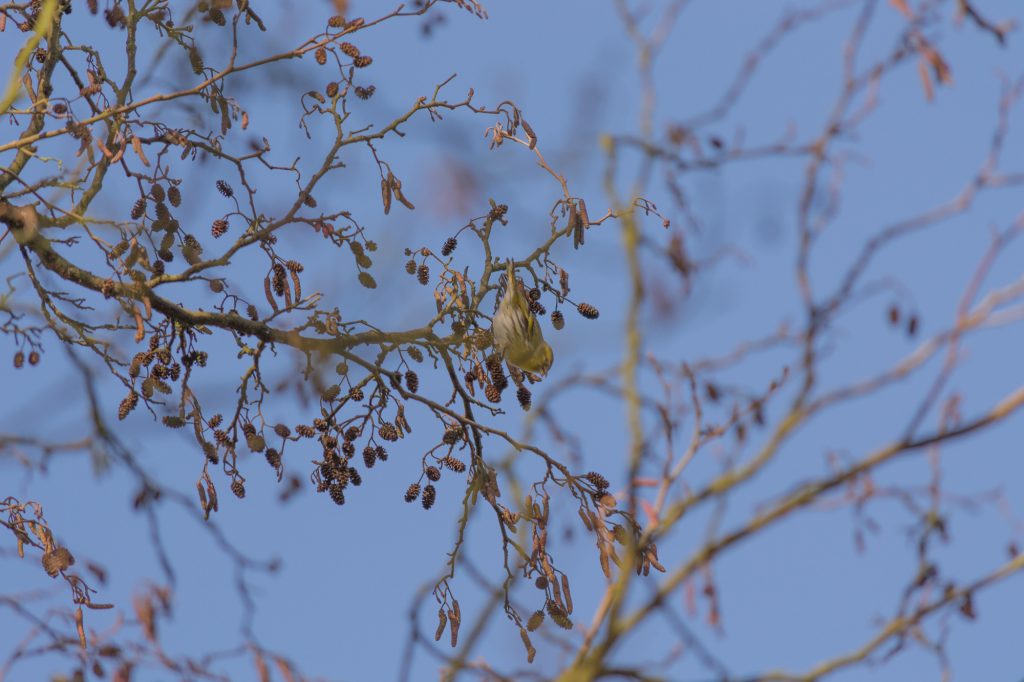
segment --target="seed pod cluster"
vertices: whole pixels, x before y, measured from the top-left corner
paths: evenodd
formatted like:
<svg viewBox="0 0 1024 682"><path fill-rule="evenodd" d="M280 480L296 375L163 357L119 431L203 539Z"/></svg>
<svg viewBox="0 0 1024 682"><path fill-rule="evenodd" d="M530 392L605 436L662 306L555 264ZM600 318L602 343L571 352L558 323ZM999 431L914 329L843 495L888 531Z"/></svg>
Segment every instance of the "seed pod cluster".
<svg viewBox="0 0 1024 682"><path fill-rule="evenodd" d="M508 379L504 372L500 356L496 355L492 355L487 359L486 363L490 376L491 382L499 393L505 390L508 386Z"/></svg>
<svg viewBox="0 0 1024 682"><path fill-rule="evenodd" d="M459 424L448 424L445 429L445 432L442 438L442 442L449 445L453 445L464 436L464 428Z"/></svg>
<svg viewBox="0 0 1024 682"><path fill-rule="evenodd" d="M390 422L382 422L379 427L378 434L382 440L393 442L398 440L398 434L396 426Z"/></svg>
<svg viewBox="0 0 1024 682"><path fill-rule="evenodd" d="M553 622L561 628L567 630L572 629L573 625L567 614L562 606L553 600L549 600L546 605L546 609Z"/></svg>
<svg viewBox="0 0 1024 682"><path fill-rule="evenodd" d="M525 386L519 386L517 392L517 399L524 411L529 411L532 398L530 390Z"/></svg>
<svg viewBox="0 0 1024 682"><path fill-rule="evenodd" d="M599 473L592 471L583 476L598 490L603 491L609 487L609 483L606 478Z"/></svg>
<svg viewBox="0 0 1024 682"><path fill-rule="evenodd" d="M118 413L118 420L124 420L128 415L137 406L139 395L133 390L129 395L122 400L119 406Z"/></svg>
<svg viewBox="0 0 1024 682"><path fill-rule="evenodd" d="M132 219L137 220L142 217L145 213L146 207L146 198L139 198L134 204L130 214Z"/></svg>
<svg viewBox="0 0 1024 682"><path fill-rule="evenodd" d="M492 207L488 216L489 220L494 221L502 221L510 208L506 204L492 204Z"/></svg>
<svg viewBox="0 0 1024 682"><path fill-rule="evenodd" d="M527 630L532 632L538 629L545 619L545 614L543 610L537 610L529 617L527 624Z"/></svg>
<svg viewBox="0 0 1024 682"><path fill-rule="evenodd" d="M456 473L463 473L466 469L465 463L461 460L451 455L447 455L442 459L442 463L451 470Z"/></svg>
<svg viewBox="0 0 1024 682"><path fill-rule="evenodd" d="M422 506L425 510L429 510L434 504L436 500L436 488L432 485L427 485L423 490L421 501Z"/></svg>

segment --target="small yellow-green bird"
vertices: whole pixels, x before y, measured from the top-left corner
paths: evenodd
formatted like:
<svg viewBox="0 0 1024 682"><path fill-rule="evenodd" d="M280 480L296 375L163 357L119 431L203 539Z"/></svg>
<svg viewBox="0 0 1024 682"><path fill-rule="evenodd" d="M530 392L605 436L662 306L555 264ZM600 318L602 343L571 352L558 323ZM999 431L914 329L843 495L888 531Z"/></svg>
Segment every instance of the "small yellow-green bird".
<svg viewBox="0 0 1024 682"><path fill-rule="evenodd" d="M535 316L530 310L527 298L522 291L516 278L511 258L506 265L506 284L504 296L500 302L492 323L492 333L495 347L504 357L507 362L529 373L545 376L551 367L553 360L553 350L544 340L541 328Z"/></svg>

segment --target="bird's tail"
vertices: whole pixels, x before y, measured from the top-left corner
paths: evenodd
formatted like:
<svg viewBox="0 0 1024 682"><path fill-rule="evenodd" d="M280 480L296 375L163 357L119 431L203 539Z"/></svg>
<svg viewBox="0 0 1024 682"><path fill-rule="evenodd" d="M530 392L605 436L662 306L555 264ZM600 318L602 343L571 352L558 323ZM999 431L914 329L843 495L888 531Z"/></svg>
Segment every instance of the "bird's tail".
<svg viewBox="0 0 1024 682"><path fill-rule="evenodd" d="M506 290L505 297L511 301L515 301L519 294L518 286L515 275L512 258L506 261Z"/></svg>

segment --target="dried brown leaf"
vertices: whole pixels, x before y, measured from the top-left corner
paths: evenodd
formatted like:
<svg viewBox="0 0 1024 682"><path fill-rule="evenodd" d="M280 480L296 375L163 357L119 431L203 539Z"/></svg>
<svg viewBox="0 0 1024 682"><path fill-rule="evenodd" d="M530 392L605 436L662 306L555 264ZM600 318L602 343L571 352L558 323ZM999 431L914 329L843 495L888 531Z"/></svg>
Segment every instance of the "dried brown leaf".
<svg viewBox="0 0 1024 682"><path fill-rule="evenodd" d="M457 646L458 633L460 624L456 613L451 609L448 614L451 625L450 630L452 649Z"/></svg>
<svg viewBox="0 0 1024 682"><path fill-rule="evenodd" d="M561 580L562 592L564 596L564 602L567 613L572 614L573 612L573 603L569 586L569 582L566 574L564 572L561 576Z"/></svg>
<svg viewBox="0 0 1024 682"><path fill-rule="evenodd" d="M390 213L392 201L392 186L390 181L394 177L390 172L387 178L382 178L381 183L381 191L384 214L386 215Z"/></svg>
<svg viewBox="0 0 1024 682"><path fill-rule="evenodd" d="M908 5L906 0L890 0L890 4L895 8L908 19L912 18L912 12Z"/></svg>
<svg viewBox="0 0 1024 682"><path fill-rule="evenodd" d="M527 632L524 628L520 628L521 639L527 652L527 657L528 663L532 663L536 654L536 649L533 647Z"/></svg>
<svg viewBox="0 0 1024 682"><path fill-rule="evenodd" d="M926 99L930 102L933 100L934 93L930 75L924 58L918 61L918 71L923 87Z"/></svg>
<svg viewBox="0 0 1024 682"><path fill-rule="evenodd" d="M291 666L287 661L280 657L275 656L274 659L275 663L285 682L295 682L295 677Z"/></svg>
<svg viewBox="0 0 1024 682"><path fill-rule="evenodd" d="M278 306L274 298L272 288L271 280L269 275L266 275L264 282L264 289L266 298L275 312L279 310Z"/></svg>
<svg viewBox="0 0 1024 682"><path fill-rule="evenodd" d="M138 137L132 136L131 141L133 150L145 166L149 168L150 164L143 150L141 142Z"/></svg>

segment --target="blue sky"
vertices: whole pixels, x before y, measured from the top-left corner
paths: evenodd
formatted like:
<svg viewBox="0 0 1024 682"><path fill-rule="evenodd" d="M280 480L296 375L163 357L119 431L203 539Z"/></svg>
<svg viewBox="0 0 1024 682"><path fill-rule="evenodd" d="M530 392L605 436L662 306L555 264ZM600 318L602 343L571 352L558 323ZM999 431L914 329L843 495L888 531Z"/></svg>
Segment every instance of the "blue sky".
<svg viewBox="0 0 1024 682"><path fill-rule="evenodd" d="M307 674L333 680L393 679L398 672L414 594L440 574L452 543L464 479L444 478L432 511L400 502L406 486L418 477L419 455L437 439L428 415L421 414L412 436L393 446L391 460L372 469L341 509L308 487L287 504L277 502L280 487L261 457L243 460L247 499L234 500L220 476L221 510L213 519L247 555L283 562L275 576L254 575L255 631L264 645L292 656ZM636 131L639 93L634 54L610 2L490 2L487 22L444 6L445 23L424 39L415 19L388 22L353 41L375 61L366 71L378 94L355 110L357 119L388 121L453 74L447 93L456 100L472 86L481 103L515 100L540 138L540 146L594 213L605 211L598 134ZM706 601L691 615L679 593L672 606L734 675L805 668L866 643L915 573L913 517L894 501L873 501L867 511L879 527L858 553L850 508L809 510L726 553L712 565L724 612L721 634L706 627ZM385 285L372 293L359 289L348 264L305 233L281 237L307 264L305 288L324 291L347 319L372 319L387 329L414 326L434 310L429 288L406 287L403 248L434 247L494 200L510 205L510 224L495 235L494 252L521 257L544 232L559 189L519 148L488 151L484 130L493 120L453 111L441 123L419 118L405 127L408 137L380 144L419 210L380 213L373 162L363 150L347 153L348 168L317 196L321 204L346 207L364 218L380 245L374 272ZM1024 52L1015 33L1004 48L969 24L933 27L955 81L927 101L913 63L890 74L878 92L878 110L842 148L850 151L838 214L816 247L809 272L817 292L830 291L865 240L888 225L952 199L982 164L996 119L1001 77L1019 78ZM669 273L652 266L648 275L676 304L668 316L644 315L646 350L675 363L723 354L743 341L803 320L792 270L796 251L795 206L803 177L804 159L767 159L685 176L682 181L702 228L686 232L687 244L700 257L733 243L743 253L701 276L686 299ZM900 283L894 292L866 299L836 320L821 373L822 390L882 370L948 324L994 229L1005 229L1021 211L1020 187L985 192L966 213L891 248L872 265L867 278ZM86 456L58 455L42 473L26 474L14 460L0 459L1 494L42 501L49 522L78 558L106 566L111 579L96 598L125 607L147 581L162 581L144 518L131 511L131 478L117 467L97 474ZM734 141L740 129L750 145L776 141L791 126L800 140L817 134L837 93L842 48L856 11L845 10L794 32L768 57L728 118L702 132ZM655 64L659 95L655 130L697 114L718 98L750 49L789 8L811 5L760 0L693 0ZM827 413L799 432L761 476L728 501L726 528L807 478L827 472L826 452L855 458L897 437L940 366L933 359L918 377ZM162 626L168 650L183 655L236 646L241 609L230 563L193 520L167 503L160 507L162 531L177 576L174 616ZM621 359L626 287L619 232L612 222L589 231L585 249L555 253L573 274L573 294L602 308L599 321L572 316L561 333L546 330L558 360L535 396L571 374L604 372ZM1015 642L1024 583L1013 577L976 600L977 622L953 619L948 653L956 680L1020 680L1024 658ZM227 89L250 111L250 133L270 137L277 162L311 167L318 148L294 125L298 93L325 85L326 71L309 58L251 74ZM29 371L0 366L0 385L16 387L0 420L0 432L82 433L86 405L65 355L50 337L42 365ZM967 496L999 488L1015 516L1024 515L1019 416L941 451L946 492ZM1021 324L979 332L968 338L951 388L961 391L964 416L978 415L1020 384ZM596 468L621 488L626 464L627 430L623 404L582 389L556 399L558 421L581 438L579 472ZM971 511L947 506L952 542L936 550L948 578L971 580L1005 560L1007 542L1022 535L990 504ZM140 409L121 425L130 450L160 482L191 496L201 459L186 433L163 430ZM588 623L604 583L593 546L564 498L555 557L572 577L577 621ZM247 47L251 54L288 49L315 32L330 14L329 2L261 9L273 31ZM840 681L939 679L935 658L912 647L884 665L835 675ZM230 403L239 366L231 343L211 346L211 368L199 385L208 410ZM526 667L517 630L496 614L475 652L502 670ZM756 391L799 355L786 348L760 355L715 380ZM185 178L186 218L205 227L221 208L212 184L219 171L201 167ZM664 620L657 616L627 642L622 661L659 661L678 643ZM500 549L492 516L476 513L466 542L474 565L490 576L500 575ZM660 546L665 566L680 564L705 538L711 510L700 510ZM930 475L927 457L918 453L879 470L876 486L926 486ZM880 2L864 56L886 50L906 21L888 3ZM4 593L50 585L34 561L4 557ZM996 260L983 292L1019 278L1023 245L1015 242ZM295 425L313 408L282 388L273 401L274 419ZM693 463L687 483L697 486L721 469L724 452L711 447ZM884 323L893 302L921 317L921 332L911 339ZM464 572L453 581L465 615L476 616L484 600L477 584ZM39 679L68 667L47 657L15 668L12 679ZM267 213L283 208L292 186L279 178L260 188ZM567 661L558 648L543 642L531 670L551 675ZM1024 132L1012 129L1003 153L1005 169L1024 167ZM667 679L710 679L692 655L663 671ZM72 15L98 45L121 38L83 11ZM992 18L1024 18L1017 3L995 0L978 5ZM274 382L294 380L298 360L281 350L271 373ZM659 183L648 194L679 227L686 223ZM114 184L93 206L95 214L126 210ZM419 651L413 679L435 679L438 661ZM3 614L0 642L17 641L25 626ZM217 64L217 29L203 25L199 42ZM461 239L457 257L473 269L480 261L469 239ZM495 421L517 434L525 427L518 408ZM354 0L351 14L376 15L385 5ZM304 481L313 452L286 462ZM641 227L658 244L668 237L654 217ZM520 585L515 601L536 609L534 588ZM92 628L111 627L113 612L88 613ZM5 65L17 44L9 27L0 49ZM516 470L526 480L540 468L521 455ZM444 386L424 365L421 392ZM740 456L749 456L767 435L755 429ZM0 276L10 276L19 262L8 252L0 263ZM122 389L103 384L112 417ZM223 668L234 679L246 679L247 661ZM495 463L510 453L493 441L486 456ZM433 630L430 602L419 614L426 633ZM786 392L768 409L769 423L787 403ZM45 604L64 605L67 595L57 588ZM467 195L465 208L450 200L457 188ZM236 264L262 273L258 259ZM228 140L242 148L247 133Z"/></svg>

